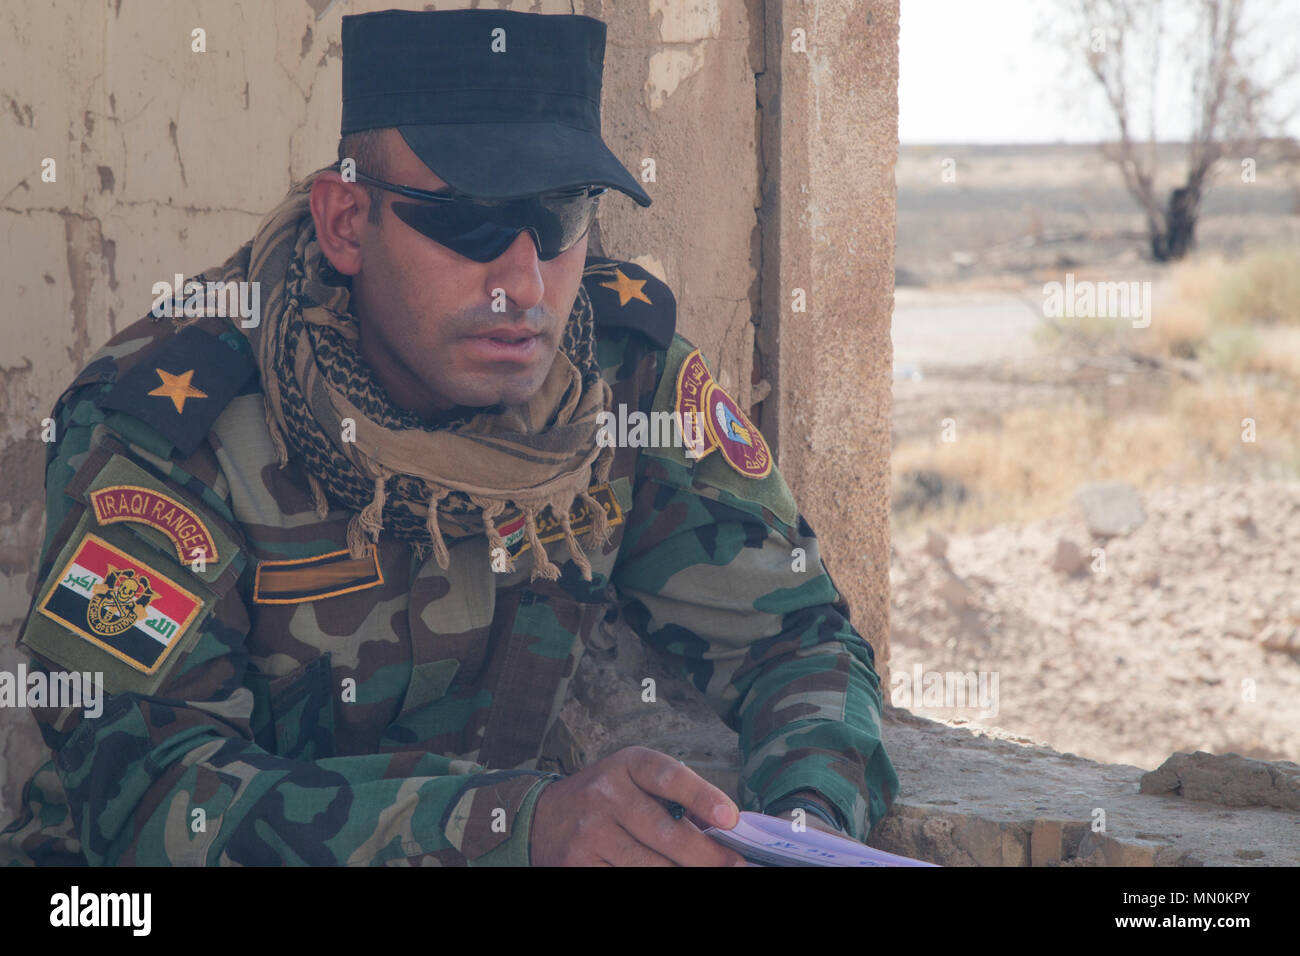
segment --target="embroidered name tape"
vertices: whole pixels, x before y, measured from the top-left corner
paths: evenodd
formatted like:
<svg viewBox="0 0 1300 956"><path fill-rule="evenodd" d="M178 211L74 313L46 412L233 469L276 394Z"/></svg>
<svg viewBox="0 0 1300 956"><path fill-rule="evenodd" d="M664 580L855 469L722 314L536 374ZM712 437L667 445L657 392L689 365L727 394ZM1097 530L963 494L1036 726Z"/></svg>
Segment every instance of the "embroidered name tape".
<svg viewBox="0 0 1300 956"><path fill-rule="evenodd" d="M525 519L523 514L497 523L497 529L504 540L506 548L513 560L531 547L525 532ZM604 483L589 487L588 492L605 510L609 526L620 524L624 520L623 511L609 483ZM537 516L536 522L539 540L544 544L564 539L565 535L560 521L547 509ZM570 525L575 536L580 536L592 527L594 516L584 501L576 501L570 512Z"/></svg>
<svg viewBox="0 0 1300 956"><path fill-rule="evenodd" d="M40 605L39 612L143 674L154 675L190 628L203 603L199 597L171 581L166 575L93 534L87 534L61 569L57 581Z"/></svg>
<svg viewBox="0 0 1300 956"><path fill-rule="evenodd" d="M96 519L102 525L120 522L136 522L145 524L163 533L173 544L180 562L187 563L197 558L214 563L220 560L216 542L203 520L191 508L174 498L149 488L135 485L112 485L88 493Z"/></svg>

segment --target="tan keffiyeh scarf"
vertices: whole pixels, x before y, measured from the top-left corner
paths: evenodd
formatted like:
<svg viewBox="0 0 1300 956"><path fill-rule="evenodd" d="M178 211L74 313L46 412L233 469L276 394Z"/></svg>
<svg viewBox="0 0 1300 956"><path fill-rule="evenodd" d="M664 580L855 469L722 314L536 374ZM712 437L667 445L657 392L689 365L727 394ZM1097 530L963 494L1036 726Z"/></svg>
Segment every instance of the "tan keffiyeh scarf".
<svg viewBox="0 0 1300 956"><path fill-rule="evenodd" d="M309 209L309 191L318 171L295 185L249 241L219 268L204 273L205 280L260 282L261 324L242 331L251 342L264 389L267 424L283 468L292 454L309 478L319 517L325 518L331 501L354 511L346 533L352 557L362 557L383 528L412 544L423 558L431 551L443 569L449 568L448 542L485 532L495 557L502 547L509 570L515 567L497 527L522 514L535 565L530 579L560 577L538 537L537 518L548 506L563 528L570 554L586 580L591 580L590 564L570 526L570 510L579 499L594 520L586 545L596 547L610 539L605 509L587 492L591 483L607 481L614 448L597 444L598 415L611 405L611 392L596 363L592 305L581 286L559 350L544 386L524 405L498 406L432 427L393 403L358 350L359 326L348 310L350 287L322 255ZM355 441L345 441L345 418L354 423Z"/></svg>

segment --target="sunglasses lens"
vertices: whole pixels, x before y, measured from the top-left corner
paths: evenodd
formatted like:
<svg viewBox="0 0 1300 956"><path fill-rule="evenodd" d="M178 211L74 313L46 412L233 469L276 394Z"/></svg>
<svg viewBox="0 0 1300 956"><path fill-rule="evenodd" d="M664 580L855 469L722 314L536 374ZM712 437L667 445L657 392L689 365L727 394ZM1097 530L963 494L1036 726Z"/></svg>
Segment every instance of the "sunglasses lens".
<svg viewBox="0 0 1300 956"><path fill-rule="evenodd" d="M553 258L572 246L585 235L595 217L598 197L588 195L585 190L577 195L545 196L529 201L536 206L536 218L534 222L539 245L539 256L544 259Z"/></svg>
<svg viewBox="0 0 1300 956"><path fill-rule="evenodd" d="M596 200L584 192L570 195L551 195L501 202L480 202L471 200L443 203L393 202L393 210L402 221L427 237L474 261L488 262L502 255L525 228L532 232L542 261L553 259L576 243L588 230L596 212Z"/></svg>

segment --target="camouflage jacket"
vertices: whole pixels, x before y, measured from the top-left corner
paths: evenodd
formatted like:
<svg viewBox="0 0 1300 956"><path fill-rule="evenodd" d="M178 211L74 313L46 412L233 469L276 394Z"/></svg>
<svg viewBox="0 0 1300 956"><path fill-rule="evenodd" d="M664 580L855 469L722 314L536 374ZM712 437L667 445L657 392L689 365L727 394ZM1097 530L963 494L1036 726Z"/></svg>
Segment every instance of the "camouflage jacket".
<svg viewBox="0 0 1300 956"><path fill-rule="evenodd" d="M813 790L836 807L850 834L863 839L892 801L898 782L880 737L881 694L871 648L855 631L806 523L757 432L713 380L699 352L675 330L675 305L669 288L633 264L590 257L583 278L595 306L599 362L618 405L650 414L713 405L719 418L698 458L681 447L620 443L607 484L592 487L613 525L608 545L590 549L592 581L583 580L557 528L538 527L561 578L528 583L532 560L501 517L517 571L495 570L483 535L454 544L448 572L384 533L368 559L351 560L345 544L346 510L317 517L306 478L293 463L281 470L265 424L259 379L245 339L225 318L205 318L180 330L149 315L110 340L59 398L47 461L47 523L36 595L21 638L35 668L102 673L105 692L99 717L74 707L33 709L52 757L26 785L22 814L0 836L0 857L39 863L142 864L527 864L531 817L540 791L556 778L535 768L589 634L614 601L644 641L666 653L740 737L742 809L761 810L797 790ZM591 520L580 503L571 518L579 535Z"/></svg>

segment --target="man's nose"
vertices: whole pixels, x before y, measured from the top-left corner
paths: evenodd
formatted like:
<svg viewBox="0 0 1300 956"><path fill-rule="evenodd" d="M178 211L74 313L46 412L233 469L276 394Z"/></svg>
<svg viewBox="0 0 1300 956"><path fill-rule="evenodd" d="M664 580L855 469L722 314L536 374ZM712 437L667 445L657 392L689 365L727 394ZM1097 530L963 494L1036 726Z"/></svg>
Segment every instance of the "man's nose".
<svg viewBox="0 0 1300 956"><path fill-rule="evenodd" d="M522 310L532 308L540 302L545 291L540 270L539 248L532 229L524 228L501 256L490 262L487 278L489 296L496 296L494 290L500 288L516 308Z"/></svg>

